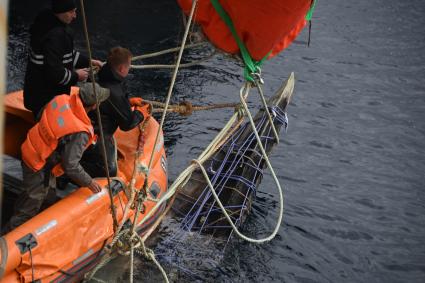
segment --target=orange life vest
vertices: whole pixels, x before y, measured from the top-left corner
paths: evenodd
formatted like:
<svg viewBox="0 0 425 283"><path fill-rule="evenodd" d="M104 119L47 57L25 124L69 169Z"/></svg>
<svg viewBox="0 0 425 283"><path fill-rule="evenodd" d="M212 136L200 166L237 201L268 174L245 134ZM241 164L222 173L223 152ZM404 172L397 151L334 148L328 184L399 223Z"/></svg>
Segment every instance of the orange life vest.
<svg viewBox="0 0 425 283"><path fill-rule="evenodd" d="M87 147L96 140L93 127L81 101L78 94L65 95L65 94L57 96L48 103L44 109L40 121L28 131L27 137L21 147L22 159L26 165L35 171L39 171L45 166L47 158L55 151L61 138L67 135L79 132L86 132L89 136ZM57 176L61 175L64 173L60 163L51 170Z"/></svg>

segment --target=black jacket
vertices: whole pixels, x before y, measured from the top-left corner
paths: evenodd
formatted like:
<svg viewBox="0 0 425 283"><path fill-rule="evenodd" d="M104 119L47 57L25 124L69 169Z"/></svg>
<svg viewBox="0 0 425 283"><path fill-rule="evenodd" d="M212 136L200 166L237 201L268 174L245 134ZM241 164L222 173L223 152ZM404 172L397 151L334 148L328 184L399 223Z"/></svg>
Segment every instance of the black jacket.
<svg viewBox="0 0 425 283"><path fill-rule="evenodd" d="M110 89L110 97L100 105L100 110L103 129L105 136L112 136L118 127L124 131L130 130L137 126L144 118L142 113L138 111L133 111L128 100L129 98L125 90L124 79L112 70L109 64L105 64L99 72L98 75L98 82L100 86ZM96 111L91 111L89 114L95 129L95 133L99 134L99 129L96 115Z"/></svg>
<svg viewBox="0 0 425 283"><path fill-rule="evenodd" d="M24 106L36 115L43 106L51 100L54 96L62 94L69 94L71 86L76 84L78 80L78 75L74 69L88 67L89 63L87 58L74 50L73 37L73 33L69 26L63 23L55 16L51 10L45 10L38 14L30 29L30 45L27 68L25 76L24 91Z"/></svg>

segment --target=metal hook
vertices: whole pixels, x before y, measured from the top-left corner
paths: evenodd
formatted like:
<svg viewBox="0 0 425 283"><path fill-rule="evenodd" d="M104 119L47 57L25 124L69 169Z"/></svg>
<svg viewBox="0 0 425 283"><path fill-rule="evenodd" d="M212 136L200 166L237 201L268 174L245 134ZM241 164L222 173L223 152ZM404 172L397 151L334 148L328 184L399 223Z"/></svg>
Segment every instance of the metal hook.
<svg viewBox="0 0 425 283"><path fill-rule="evenodd" d="M251 74L257 82L258 82L262 85L264 85L264 81L261 75L261 69L262 68L258 67L256 68L256 72L252 72Z"/></svg>

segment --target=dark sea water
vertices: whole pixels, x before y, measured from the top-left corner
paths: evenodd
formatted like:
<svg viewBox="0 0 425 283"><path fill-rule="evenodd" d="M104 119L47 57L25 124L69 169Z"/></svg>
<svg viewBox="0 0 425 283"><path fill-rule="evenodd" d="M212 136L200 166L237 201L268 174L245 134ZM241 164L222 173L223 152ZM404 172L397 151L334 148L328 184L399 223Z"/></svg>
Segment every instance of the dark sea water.
<svg viewBox="0 0 425 283"><path fill-rule="evenodd" d="M172 280L178 282L425 282L425 2L418 0L403 1L363 0L354 2L330 0L318 1L313 20L311 48L306 48L307 32L303 32L289 48L263 65L266 94L271 96L292 70L296 76L295 94L288 110L289 127L280 144L274 149L271 159L284 190L285 200L284 222L276 239L258 246L235 239L222 257L217 256L222 253L202 239L187 241L186 245L169 249L178 252L182 257L172 265L165 257L158 257ZM173 0L137 1L96 0L86 1L92 44L96 57L104 59L107 49L118 44L130 48L136 55L176 46L182 36L181 13ZM236 102L242 82L242 67L224 55L219 55L201 66L183 70L179 73L172 102L188 100L195 104ZM220 110L212 112L196 113L188 117L170 115L165 124L170 180L174 179L209 142L232 114L232 110ZM29 25L43 1L10 1L8 91L22 88L26 60L25 50ZM279 207L277 191L270 175L266 175L260 187L253 210L243 231L254 238L266 237L273 230ZM172 73L167 70L135 70L130 79L130 91L149 99L164 100ZM111 281L124 281L128 275L127 262L121 258L102 272ZM138 260L136 282L157 282L161 280L155 267ZM158 236L157 247L163 247L177 225L167 219ZM173 62L174 56L148 61L143 63ZM84 49L82 32L77 34L77 47ZM252 109L260 107L255 94L249 102ZM189 52L188 58L200 58L205 52ZM81 24L76 24L73 29L81 31Z"/></svg>

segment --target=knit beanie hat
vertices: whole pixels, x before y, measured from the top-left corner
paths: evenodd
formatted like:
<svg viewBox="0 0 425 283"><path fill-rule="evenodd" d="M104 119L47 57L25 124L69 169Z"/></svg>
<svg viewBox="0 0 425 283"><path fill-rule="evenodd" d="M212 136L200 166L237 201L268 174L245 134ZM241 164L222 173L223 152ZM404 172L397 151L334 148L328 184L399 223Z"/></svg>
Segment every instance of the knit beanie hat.
<svg viewBox="0 0 425 283"><path fill-rule="evenodd" d="M72 10L76 8L75 0L52 0L52 9L55 14L57 14L67 12Z"/></svg>

